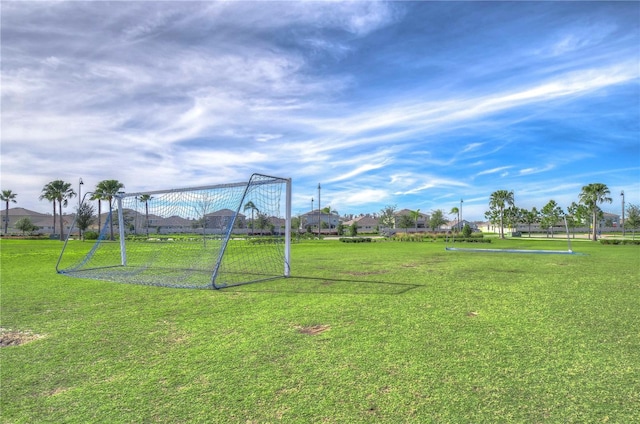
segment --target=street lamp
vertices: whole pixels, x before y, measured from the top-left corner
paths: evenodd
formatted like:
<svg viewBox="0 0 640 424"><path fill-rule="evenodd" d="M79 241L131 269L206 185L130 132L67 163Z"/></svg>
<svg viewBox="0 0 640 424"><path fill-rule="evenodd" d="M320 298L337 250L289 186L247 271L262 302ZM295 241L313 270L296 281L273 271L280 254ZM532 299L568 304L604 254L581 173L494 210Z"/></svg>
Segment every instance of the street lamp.
<svg viewBox="0 0 640 424"><path fill-rule="evenodd" d="M459 217L458 221L460 229L461 232L462 230L462 207L463 199L460 199Z"/></svg>
<svg viewBox="0 0 640 424"><path fill-rule="evenodd" d="M621 194L622 200L622 219L620 224L622 228L622 232L623 238L625 235L625 225L624 227L625 219L625 204L624 191L621 191L620 196Z"/></svg>
<svg viewBox="0 0 640 424"><path fill-rule="evenodd" d="M318 239L320 239L321 227L321 186L319 182L318 187L318 206L319 210L318 221Z"/></svg>
<svg viewBox="0 0 640 424"><path fill-rule="evenodd" d="M80 216L82 201L81 189L83 184L84 184L82 179L80 176L79 180L78 199L78 208L76 216L76 222L79 222L78 219ZM78 233L79 231L79 236L82 240L82 232L79 228Z"/></svg>
<svg viewBox="0 0 640 424"><path fill-rule="evenodd" d="M83 184L84 184L82 178L79 178L79 182L78 199L78 214L80 211L80 209L82 201L81 189Z"/></svg>
<svg viewBox="0 0 640 424"><path fill-rule="evenodd" d="M311 217L312 219L314 209L313 208L314 199L312 196L311 201L311 209L309 218L307 222L311 229L312 222L311 221Z"/></svg>
<svg viewBox="0 0 640 424"><path fill-rule="evenodd" d="M136 194L135 199L135 209L134 228L134 235L137 235L137 226L138 212L137 210L138 206L138 202L139 198Z"/></svg>

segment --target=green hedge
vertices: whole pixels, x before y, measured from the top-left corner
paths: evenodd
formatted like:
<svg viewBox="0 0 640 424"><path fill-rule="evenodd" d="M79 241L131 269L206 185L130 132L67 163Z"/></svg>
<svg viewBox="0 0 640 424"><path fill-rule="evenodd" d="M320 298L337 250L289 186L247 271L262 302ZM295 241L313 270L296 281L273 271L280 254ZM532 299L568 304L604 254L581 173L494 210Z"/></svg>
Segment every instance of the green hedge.
<svg viewBox="0 0 640 424"><path fill-rule="evenodd" d="M459 242L468 243L491 243L492 239L486 239L475 237L471 237L467 238L454 238L456 239L452 241L455 243L461 243Z"/></svg>
<svg viewBox="0 0 640 424"><path fill-rule="evenodd" d="M351 238L347 237L343 237L339 239L341 242L348 243L355 243L372 242L372 238L366 237L367 238L361 237L355 237Z"/></svg>
<svg viewBox="0 0 640 424"><path fill-rule="evenodd" d="M439 239L441 239L445 238L450 240L455 239L453 240L472 239L480 239L484 238L484 234L479 232L477 233L472 233L469 237L465 237L465 236L459 233L455 234L438 234L435 236Z"/></svg>
<svg viewBox="0 0 640 424"><path fill-rule="evenodd" d="M431 234L418 233L416 234L401 233L397 233L390 238L394 241L409 242L432 242L436 240L435 235Z"/></svg>
<svg viewBox="0 0 640 424"><path fill-rule="evenodd" d="M640 240L629 240L609 239L602 239L601 238L600 243L606 245L640 245Z"/></svg>

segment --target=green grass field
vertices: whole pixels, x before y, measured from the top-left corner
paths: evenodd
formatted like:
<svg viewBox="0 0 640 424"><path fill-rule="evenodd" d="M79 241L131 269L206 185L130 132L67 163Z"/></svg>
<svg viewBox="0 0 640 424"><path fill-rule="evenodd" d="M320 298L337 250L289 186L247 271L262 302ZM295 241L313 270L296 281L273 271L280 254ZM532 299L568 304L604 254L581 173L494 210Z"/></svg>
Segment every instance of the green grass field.
<svg viewBox="0 0 640 424"><path fill-rule="evenodd" d="M54 270L61 242L2 240L1 247L1 322L3 338L21 336L26 343L1 348L1 417L3 423L175 423L198 422L260 423L393 423L602 422L623 423L640 422L640 248L636 246L608 246L577 240L572 249L586 255L553 255L445 252L443 242L415 243L384 242L349 244L332 241L309 241L292 244L292 277L217 291L158 288L70 278L57 275ZM566 240L510 240L485 245L492 248L566 249ZM71 248L88 247L77 241Z"/></svg>

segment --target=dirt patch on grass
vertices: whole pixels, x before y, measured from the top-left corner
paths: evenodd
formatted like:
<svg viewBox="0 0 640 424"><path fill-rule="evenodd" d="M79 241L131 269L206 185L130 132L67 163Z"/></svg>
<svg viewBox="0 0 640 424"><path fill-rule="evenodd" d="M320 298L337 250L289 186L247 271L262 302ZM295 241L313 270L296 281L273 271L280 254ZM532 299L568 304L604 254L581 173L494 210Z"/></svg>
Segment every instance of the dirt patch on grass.
<svg viewBox="0 0 640 424"><path fill-rule="evenodd" d="M297 329L299 333L309 335L317 335L329 330L331 327L328 325L317 324L319 325L307 326L298 326Z"/></svg>
<svg viewBox="0 0 640 424"><path fill-rule="evenodd" d="M15 346L23 344L45 337L41 335L35 334L30 331L17 331L9 329L4 328L0 328L0 347Z"/></svg>

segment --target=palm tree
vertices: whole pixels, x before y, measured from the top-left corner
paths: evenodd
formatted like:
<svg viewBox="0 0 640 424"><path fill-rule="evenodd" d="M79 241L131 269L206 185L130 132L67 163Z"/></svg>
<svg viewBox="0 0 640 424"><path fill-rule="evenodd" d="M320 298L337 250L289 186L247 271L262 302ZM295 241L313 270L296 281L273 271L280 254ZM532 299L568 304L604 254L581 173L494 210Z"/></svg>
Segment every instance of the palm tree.
<svg viewBox="0 0 640 424"><path fill-rule="evenodd" d="M328 218L326 223L324 221L323 224L325 225L329 228L333 228L332 223L332 215L335 215L339 217L339 212L335 209L330 206L327 206L322 209L321 214L326 214Z"/></svg>
<svg viewBox="0 0 640 424"><path fill-rule="evenodd" d="M55 233L56 221L56 217L57 213L56 208L55 199L52 187L51 188L51 183L49 183L44 186L42 190L42 194L39 196L39 200L43 200L45 199L51 202L52 202L53 206L53 233Z"/></svg>
<svg viewBox="0 0 640 424"><path fill-rule="evenodd" d="M145 205L145 222L147 238L149 235L149 229L148 222L149 224L148 213L149 215L148 208L148 203L153 197L148 194L144 194L139 197L139 201L144 203Z"/></svg>
<svg viewBox="0 0 640 424"><path fill-rule="evenodd" d="M490 208L497 210L500 224L500 238L504 239L504 213L506 206L514 206L514 195L513 191L502 190L498 190L490 195Z"/></svg>
<svg viewBox="0 0 640 424"><path fill-rule="evenodd" d="M124 184L116 180L104 180L99 182L96 188L96 192L100 192L103 200L108 200L109 204L110 228L110 239L114 240L113 222L112 215L112 201L119 191L124 188Z"/></svg>
<svg viewBox="0 0 640 424"><path fill-rule="evenodd" d="M68 200L76 195L75 191L72 188L72 184L65 182L62 180L56 180L46 184L39 199L46 199L54 202L54 230L55 228L55 201L58 201L60 220L59 219L60 231L60 240L64 240L62 210L62 206L66 207L68 203Z"/></svg>
<svg viewBox="0 0 640 424"><path fill-rule="evenodd" d="M458 207L453 207L449 213L457 217L457 229L459 230L461 229L460 224L460 211Z"/></svg>
<svg viewBox="0 0 640 424"><path fill-rule="evenodd" d="M417 211L410 211L410 216L414 221L415 227L416 232L417 230L417 222L420 216L420 209L415 210Z"/></svg>
<svg viewBox="0 0 640 424"><path fill-rule="evenodd" d="M12 192L12 190L2 190L2 193L0 195L0 200L4 201L6 202L5 215L5 219L4 234L6 235L8 231L9 215L9 202L16 203L18 202L15 199L17 194Z"/></svg>
<svg viewBox="0 0 640 424"><path fill-rule="evenodd" d="M244 205L244 209L242 210L247 211L249 208L251 211L251 235L253 235L254 227L254 211L259 211L255 205L251 200Z"/></svg>
<svg viewBox="0 0 640 424"><path fill-rule="evenodd" d="M90 200L97 200L98 202L98 234L100 234L102 230L101 223L101 202L104 198L103 194L99 189L97 186L95 190L91 195Z"/></svg>
<svg viewBox="0 0 640 424"><path fill-rule="evenodd" d="M539 222L539 217L540 213L538 212L536 207L534 206L530 211L525 209L522 210L523 222L528 225L528 236L531 237L531 225Z"/></svg>
<svg viewBox="0 0 640 424"><path fill-rule="evenodd" d="M598 214L600 210L597 204L606 202L611 204L612 198L607 196L611 193L609 189L604 183L593 183L582 187L582 190L579 196L579 201L587 207L592 216L592 240L597 242L597 230L596 232Z"/></svg>

